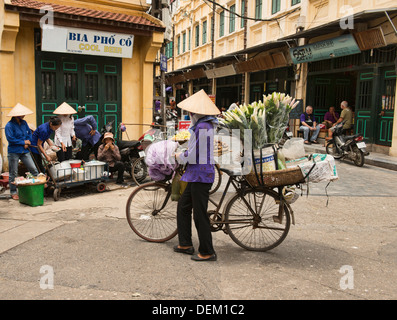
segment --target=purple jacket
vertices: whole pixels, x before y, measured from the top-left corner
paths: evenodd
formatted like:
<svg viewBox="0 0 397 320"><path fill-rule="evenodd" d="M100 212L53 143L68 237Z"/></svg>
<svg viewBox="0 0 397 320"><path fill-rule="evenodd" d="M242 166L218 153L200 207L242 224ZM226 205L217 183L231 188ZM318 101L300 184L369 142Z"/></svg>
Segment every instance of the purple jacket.
<svg viewBox="0 0 397 320"><path fill-rule="evenodd" d="M215 175L213 151L214 131L214 127L212 121L205 121L198 122L191 135L191 137L188 143L188 149L179 158L179 163L187 163L186 170L181 179L181 181L190 182L213 183Z"/></svg>

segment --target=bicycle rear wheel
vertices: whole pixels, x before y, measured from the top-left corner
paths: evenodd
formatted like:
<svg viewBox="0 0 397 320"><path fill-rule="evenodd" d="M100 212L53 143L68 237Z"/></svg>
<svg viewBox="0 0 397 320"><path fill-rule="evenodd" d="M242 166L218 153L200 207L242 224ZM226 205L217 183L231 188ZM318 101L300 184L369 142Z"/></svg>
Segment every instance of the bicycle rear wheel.
<svg viewBox="0 0 397 320"><path fill-rule="evenodd" d="M173 238L177 233L177 224L176 220L177 202L171 200L171 185L157 182L150 182L140 186L134 190L127 200L126 211L127 220L131 228L137 235L146 240L152 242L164 242Z"/></svg>
<svg viewBox="0 0 397 320"><path fill-rule="evenodd" d="M135 160L132 166L131 173L134 182L138 186L142 184L148 176L148 168L145 162L145 159L146 158L142 157Z"/></svg>
<svg viewBox="0 0 397 320"><path fill-rule="evenodd" d="M278 194L272 190L268 189L250 189L245 193L244 198L237 194L228 202L225 212L225 218L226 230L234 242L245 249L253 251L267 251L276 247L285 239L289 231L291 218L287 206L280 203Z"/></svg>

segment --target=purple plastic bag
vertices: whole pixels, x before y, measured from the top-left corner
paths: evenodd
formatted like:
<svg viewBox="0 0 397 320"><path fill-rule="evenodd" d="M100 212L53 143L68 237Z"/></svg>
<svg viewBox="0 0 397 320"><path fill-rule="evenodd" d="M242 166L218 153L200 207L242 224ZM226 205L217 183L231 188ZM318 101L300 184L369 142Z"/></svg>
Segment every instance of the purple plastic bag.
<svg viewBox="0 0 397 320"><path fill-rule="evenodd" d="M175 170L177 166L175 159L175 152L178 146L178 143L173 141L168 140L164 140L151 144L146 150L146 158L145 160L148 167L148 172L152 180L156 181L160 181L166 179L166 177L172 175Z"/></svg>

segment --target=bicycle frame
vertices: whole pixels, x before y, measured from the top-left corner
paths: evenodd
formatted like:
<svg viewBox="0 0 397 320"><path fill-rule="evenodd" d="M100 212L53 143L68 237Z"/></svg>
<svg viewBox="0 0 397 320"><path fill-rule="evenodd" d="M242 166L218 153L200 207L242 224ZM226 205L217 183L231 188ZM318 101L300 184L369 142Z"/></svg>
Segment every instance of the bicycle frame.
<svg viewBox="0 0 397 320"><path fill-rule="evenodd" d="M229 176L229 178L226 186L224 190L219 203L216 203L213 199L209 199L210 202L216 206L215 214L216 216L220 213L222 217L221 221L211 221L211 223L221 223L223 224L244 222L246 221L233 220L233 222L227 221L225 220L225 216L224 212L220 212L221 208L226 196L228 190L231 184L236 190L237 194L238 194L249 209L251 213L254 217L258 215L257 214L245 198L244 195L245 186L233 176ZM262 208L263 202L262 203L260 209Z"/></svg>

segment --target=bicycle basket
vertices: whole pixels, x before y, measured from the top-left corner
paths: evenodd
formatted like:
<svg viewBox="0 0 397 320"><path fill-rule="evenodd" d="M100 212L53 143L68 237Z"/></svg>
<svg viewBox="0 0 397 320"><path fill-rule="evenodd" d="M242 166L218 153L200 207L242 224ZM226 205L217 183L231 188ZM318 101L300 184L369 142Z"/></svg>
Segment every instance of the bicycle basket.
<svg viewBox="0 0 397 320"><path fill-rule="evenodd" d="M267 145L262 149L256 150L252 150L253 167L250 173L245 176L246 181L253 187L263 186L268 187L278 187L288 185L293 185L298 183L305 182L300 167L293 168L289 168L281 170L277 170L278 166L276 147L273 145Z"/></svg>

